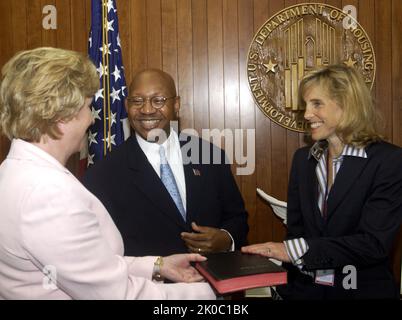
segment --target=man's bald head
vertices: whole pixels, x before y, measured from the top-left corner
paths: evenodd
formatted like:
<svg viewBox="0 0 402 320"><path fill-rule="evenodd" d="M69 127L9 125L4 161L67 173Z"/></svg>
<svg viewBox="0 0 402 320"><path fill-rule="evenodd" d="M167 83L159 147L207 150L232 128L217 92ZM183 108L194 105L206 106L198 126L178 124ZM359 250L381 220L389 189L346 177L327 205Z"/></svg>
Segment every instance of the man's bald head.
<svg viewBox="0 0 402 320"><path fill-rule="evenodd" d="M156 83L165 88L165 90L169 96L175 96L177 95L176 91L176 87L173 78L167 73L159 69L145 69L136 73L133 78L129 88L130 92L134 92L137 87L142 83L152 83L156 84Z"/></svg>

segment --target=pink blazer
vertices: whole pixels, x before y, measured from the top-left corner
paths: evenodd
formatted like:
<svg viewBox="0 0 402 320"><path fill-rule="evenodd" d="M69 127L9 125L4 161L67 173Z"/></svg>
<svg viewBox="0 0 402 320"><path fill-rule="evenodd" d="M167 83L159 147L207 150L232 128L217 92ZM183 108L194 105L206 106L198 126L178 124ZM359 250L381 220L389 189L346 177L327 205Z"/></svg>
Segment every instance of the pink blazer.
<svg viewBox="0 0 402 320"><path fill-rule="evenodd" d="M64 167L50 155L33 145L22 140L13 140L9 154L0 167L0 299L214 299L215 295L206 283L157 285L151 281L152 267L156 257L124 257L122 237L102 203L92 194Z"/></svg>

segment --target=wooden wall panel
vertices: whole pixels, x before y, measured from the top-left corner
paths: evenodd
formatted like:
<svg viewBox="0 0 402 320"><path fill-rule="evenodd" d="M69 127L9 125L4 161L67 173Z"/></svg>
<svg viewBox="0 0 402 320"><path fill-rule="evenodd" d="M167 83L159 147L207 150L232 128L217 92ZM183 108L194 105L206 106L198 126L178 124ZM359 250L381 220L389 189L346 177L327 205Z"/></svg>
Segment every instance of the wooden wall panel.
<svg viewBox="0 0 402 320"><path fill-rule="evenodd" d="M126 77L131 76L126 80L130 80L133 73L138 70L145 68L148 64L147 49L147 23L146 4L146 0L130 0L130 12L131 16L129 17L130 21L130 38L122 38L122 42L128 42L131 47L131 69L127 72ZM123 58L126 57L125 60L129 57L123 51Z"/></svg>
<svg viewBox="0 0 402 320"><path fill-rule="evenodd" d="M46 44L42 44L42 8L41 1L37 0L27 1L27 29L26 29L28 41L27 48L33 48L41 46Z"/></svg>
<svg viewBox="0 0 402 320"><path fill-rule="evenodd" d="M254 173L248 176L237 176L236 180L244 197L249 214L250 234L248 240L252 243L272 240L281 241L286 231L280 220L273 215L272 211L262 199L256 195L256 186L286 201L288 175L294 151L305 143L303 135L286 130L269 120L254 103L248 87L246 67L248 48L255 33L271 16L287 6L303 2L303 0L117 0L121 38L127 85L135 72L146 67L162 68L171 74L176 81L178 92L181 97L180 128L195 128L199 133L203 129L255 129L256 148ZM16 1L0 0L0 30L13 30L0 34L0 68L16 51L41 46L54 46L86 52L91 9L90 0L77 1L71 0L22 0ZM402 4L401 0L322 0L322 2L341 8L349 4L355 5L358 10L358 20L369 35L375 48L377 65L376 81L372 92L378 108L382 111L385 122L384 132L391 142L402 146L402 67L401 58L402 46L401 21ZM42 7L47 4L56 5L58 12L58 30L44 30L42 26ZM7 138L0 137L0 162L4 159L9 147ZM68 165L71 170L76 170L78 160L75 156Z"/></svg>
<svg viewBox="0 0 402 320"><path fill-rule="evenodd" d="M207 12L207 0L192 0L192 22L193 50L193 102L194 124L194 128L200 133L203 128L209 128L208 81L208 57Z"/></svg>
<svg viewBox="0 0 402 320"><path fill-rule="evenodd" d="M287 181L288 177L287 162L287 145L286 147L287 130L286 130L275 123L271 123L271 151L272 165L273 165L270 178L271 178L272 188L270 192L272 195L280 199L286 199L287 191ZM285 231L280 220L275 218L272 225L273 239L278 240L283 238ZM285 2L282 1L269 2L269 17L273 16L277 12L285 7Z"/></svg>
<svg viewBox="0 0 402 320"><path fill-rule="evenodd" d="M240 113L239 111L240 121L240 128L244 129L255 130L255 126L256 124L254 103L248 86L247 75L247 64L249 45L250 44L254 34L254 28L253 24L254 10L253 1L245 0L239 0L238 5L239 55L239 76L240 82L239 91ZM241 187L244 200L246 204L246 208L249 214L249 221L250 225L254 225L256 222L256 207L257 195L255 190L256 186L256 171L255 169L252 175L246 175L241 177ZM247 140L244 132L243 141L244 149L247 150ZM254 158L248 160L255 162L255 156ZM253 134L254 139L256 138L255 131ZM250 235L249 241L254 241L252 240Z"/></svg>
<svg viewBox="0 0 402 320"><path fill-rule="evenodd" d="M146 19L147 27L145 35L146 35L147 45L148 67L155 68L162 68L162 37L161 20L162 22L161 13L161 0L146 0ZM144 30L140 31L144 33Z"/></svg>
<svg viewBox="0 0 402 320"><path fill-rule="evenodd" d="M27 0L23 0L19 1L8 1L11 5L12 9L11 15L12 21L12 32L11 32L13 39L13 43L11 48L10 46L10 50L13 50L13 53L23 50L27 48Z"/></svg>
<svg viewBox="0 0 402 320"><path fill-rule="evenodd" d="M72 49L72 41L73 31L71 23L71 10L73 6L77 6L77 3L71 6L70 0L56 0L56 6L58 10L57 25L58 23L56 32L57 36L57 47L67 49ZM70 32L66 32L66 30L70 30ZM86 31L85 34L89 34Z"/></svg>
<svg viewBox="0 0 402 320"><path fill-rule="evenodd" d="M272 153L271 128L272 124L270 120L260 111L258 107L255 107L256 125L256 187L260 188L266 192L272 194ZM250 224L250 243L267 241L274 239L273 234L273 224L279 220L275 217L270 207L258 195L256 205L255 221L256 225ZM259 29L272 14L270 10L270 1L267 0L261 1L254 0L254 35Z"/></svg>
<svg viewBox="0 0 402 320"><path fill-rule="evenodd" d="M162 54L163 69L171 75L175 81L176 84L178 79L177 66L177 13L176 0L162 0L162 48L163 56Z"/></svg>
<svg viewBox="0 0 402 320"><path fill-rule="evenodd" d="M116 4L118 12L119 24L119 29L120 39L124 39L126 40L121 42L123 64L126 78L126 83L127 81L127 77L130 76L131 78L132 68L132 57L131 59L132 52L132 48L131 25L132 21L131 12L131 8L130 3L133 0L118 0ZM127 87L129 84L127 83Z"/></svg>
<svg viewBox="0 0 402 320"><path fill-rule="evenodd" d="M223 0L207 0L207 7L208 31L208 73L209 105L211 113L210 116L210 128L216 128L220 130L223 130L225 126L224 81L224 68L223 64L224 60L223 47L223 21L222 17L223 13Z"/></svg>
<svg viewBox="0 0 402 320"><path fill-rule="evenodd" d="M225 124L225 128L233 129L234 128L239 128L240 121L239 120L239 70L238 47L238 16L237 5L233 5L233 1L229 0L223 0L223 42L224 86L224 98L225 110L224 114ZM230 149L225 147L229 159L235 159L235 148ZM241 176L238 175L234 175L236 182L240 187L241 181ZM235 165L232 165L232 172L235 173ZM232 131L231 137L235 138ZM225 144L228 139L229 138L225 138ZM214 112L211 116L215 116Z"/></svg>
<svg viewBox="0 0 402 320"><path fill-rule="evenodd" d="M87 14L86 10L85 1L76 1L72 0L74 3L74 5L71 5L71 20L70 18L71 24L71 48L78 51L85 53L88 51L88 37L89 29L87 29L87 21L90 18L87 19L86 14ZM83 30L88 30L87 32L82 32Z"/></svg>
<svg viewBox="0 0 402 320"><path fill-rule="evenodd" d="M178 51L178 78L177 89L181 97L180 124L181 128L194 128L195 124L194 119L194 80L193 57L193 39L192 26L193 22L192 15L192 2L188 0L177 0L177 22L178 44L177 43Z"/></svg>
<svg viewBox="0 0 402 320"><path fill-rule="evenodd" d="M373 45L375 51L377 64L376 83L376 94L377 108L380 110L383 117L385 126L382 131L386 138L392 141L392 90L392 53L391 49L392 39L392 19L389 18L392 17L392 0L384 0L375 4L375 15L374 19L375 23L375 41Z"/></svg>

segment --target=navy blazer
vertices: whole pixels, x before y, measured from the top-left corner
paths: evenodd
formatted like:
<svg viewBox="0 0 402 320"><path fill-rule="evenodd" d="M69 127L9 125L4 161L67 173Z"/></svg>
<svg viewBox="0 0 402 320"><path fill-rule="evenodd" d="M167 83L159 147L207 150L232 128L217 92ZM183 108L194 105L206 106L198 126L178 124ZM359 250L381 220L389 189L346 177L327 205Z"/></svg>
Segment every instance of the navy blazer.
<svg viewBox="0 0 402 320"><path fill-rule="evenodd" d="M295 153L289 181L287 217L288 215L288 239L304 237L310 249L303 257L306 271L313 271L319 269L335 269L335 286L331 287L313 284L312 278L299 272L294 266L288 265L289 273L289 285L278 288L279 293L287 299L330 299L369 298L398 298L398 292L389 263L389 255L402 219L402 149L386 142L372 144L366 148L367 158L345 156L328 197L327 208L327 220L322 219L318 206L318 184L315 171L317 162L314 157L308 158L309 147L301 148ZM343 267L348 265L356 266L357 274L357 289L344 290L343 281L349 272L343 273Z"/></svg>
<svg viewBox="0 0 402 320"><path fill-rule="evenodd" d="M87 171L83 180L84 185L101 200L109 212L122 235L125 248L125 254L130 256L159 255L165 256L175 253L184 253L189 251L180 236L183 231L191 232L191 222L193 221L200 225L226 229L233 237L237 249L246 244L248 230L247 215L243 200L230 169L230 164L200 164L195 161L183 165L186 185L186 201L187 223L183 220L171 197L139 145L134 134L125 142L104 159L98 162ZM195 138L199 143L199 157L193 158L202 160L203 152L209 148L210 154L208 160L212 163L213 150L217 151L221 158L225 159L224 152L211 144L195 137L188 137L186 141L180 141L182 146L188 141ZM189 154L183 154L183 159L193 151L185 147L181 150Z"/></svg>

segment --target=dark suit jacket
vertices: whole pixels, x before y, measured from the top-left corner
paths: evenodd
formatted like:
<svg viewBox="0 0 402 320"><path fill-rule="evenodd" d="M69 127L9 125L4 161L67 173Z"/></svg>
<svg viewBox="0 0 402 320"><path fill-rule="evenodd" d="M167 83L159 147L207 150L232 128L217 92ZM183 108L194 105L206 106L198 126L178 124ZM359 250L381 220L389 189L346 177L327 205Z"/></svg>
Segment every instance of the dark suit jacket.
<svg viewBox="0 0 402 320"><path fill-rule="evenodd" d="M105 158L94 165L86 172L83 181L84 185L101 200L109 212L122 235L125 247L125 255L133 256L154 255L167 255L188 252L187 248L180 236L180 232L192 230L190 225L192 221L200 225L226 229L233 237L237 248L246 244L246 240L248 231L247 218L243 200L233 177L229 164L197 164L197 160L189 164L184 164L184 170L186 186L187 223L182 219L178 210L165 187L144 154L134 135ZM191 153L191 149L184 147L182 151L192 155L194 160L203 159L207 154L205 150L211 151L208 161L213 158L213 148L223 160L225 154L210 143L194 137L187 137L189 141L196 141L200 157ZM180 140L181 146L185 143Z"/></svg>
<svg viewBox="0 0 402 320"><path fill-rule="evenodd" d="M302 274L293 266L287 265L289 272L289 285L277 289L284 298L295 299L338 299L361 298L397 298L398 294L389 264L389 255L402 218L402 149L388 143L382 142L372 144L366 148L368 159L346 156L336 178L328 198L328 217L325 222L321 217L317 203L318 191L315 169L317 162L312 156L308 160L309 147L302 148L295 153L289 182L288 201L288 239L304 237L310 248L303 258L306 270L311 271L318 269L335 269L335 287L330 287L314 284L311 277ZM345 290L342 285L344 279L349 273L343 274L343 266L352 265L357 268L357 290Z"/></svg>

